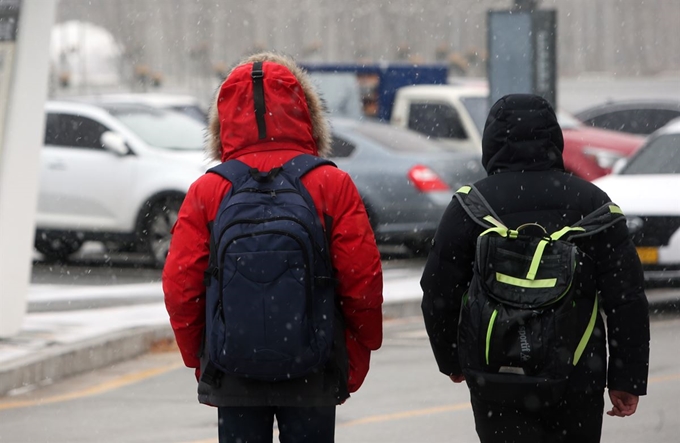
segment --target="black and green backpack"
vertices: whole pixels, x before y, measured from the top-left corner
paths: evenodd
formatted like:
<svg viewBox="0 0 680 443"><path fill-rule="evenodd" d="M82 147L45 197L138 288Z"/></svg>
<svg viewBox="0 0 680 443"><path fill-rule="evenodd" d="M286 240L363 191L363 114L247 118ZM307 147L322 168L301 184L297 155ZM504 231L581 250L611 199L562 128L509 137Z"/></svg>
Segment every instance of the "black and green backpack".
<svg viewBox="0 0 680 443"><path fill-rule="evenodd" d="M466 381L473 395L484 401L497 402L522 408L535 409L557 403L565 390L570 373L580 360L594 329L599 308L594 263L572 240L597 233L625 219L620 209L612 203L603 206L575 224L549 234L538 224L530 223L511 229L505 226L477 189L472 186L464 186L454 194L469 216L485 229L477 238L473 277L468 292L464 295L459 322L459 358Z"/></svg>

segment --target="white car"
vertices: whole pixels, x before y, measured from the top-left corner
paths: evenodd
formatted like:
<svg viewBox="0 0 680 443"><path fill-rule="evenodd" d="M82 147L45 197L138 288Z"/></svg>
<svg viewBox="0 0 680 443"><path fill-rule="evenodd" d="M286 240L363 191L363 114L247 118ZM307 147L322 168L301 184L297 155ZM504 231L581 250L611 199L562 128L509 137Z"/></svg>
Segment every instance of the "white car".
<svg viewBox="0 0 680 443"><path fill-rule="evenodd" d="M182 113L196 119L207 125L208 117L207 113L197 98L191 95L183 94L153 93L112 93L108 94L103 94L84 96L72 96L65 99L95 104L107 105L120 104L135 104L144 105L159 109L172 110Z"/></svg>
<svg viewBox="0 0 680 443"><path fill-rule="evenodd" d="M36 249L48 258L64 259L78 250L84 242L90 240L125 244L150 254L156 266L164 263L170 239L170 230L176 219L178 210L189 187L210 165L203 148L205 126L196 120L176 112L129 104L97 105L64 101L46 103L46 125L45 142L41 154L39 198L36 222Z"/></svg>
<svg viewBox="0 0 680 443"><path fill-rule="evenodd" d="M627 218L627 223L648 279L658 281L670 281L680 278L680 119L676 119L650 136L643 146L634 156L618 165L615 173L593 182L606 192L614 202L620 206Z"/></svg>

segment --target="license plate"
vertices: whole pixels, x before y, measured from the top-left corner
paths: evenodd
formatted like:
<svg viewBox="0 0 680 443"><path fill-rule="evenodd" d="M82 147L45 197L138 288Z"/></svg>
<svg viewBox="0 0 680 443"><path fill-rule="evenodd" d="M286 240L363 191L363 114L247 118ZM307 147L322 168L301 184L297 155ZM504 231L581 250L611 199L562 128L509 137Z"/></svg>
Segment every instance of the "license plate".
<svg viewBox="0 0 680 443"><path fill-rule="evenodd" d="M637 247L637 252L639 257L642 264L654 264L658 263L658 248L654 247Z"/></svg>

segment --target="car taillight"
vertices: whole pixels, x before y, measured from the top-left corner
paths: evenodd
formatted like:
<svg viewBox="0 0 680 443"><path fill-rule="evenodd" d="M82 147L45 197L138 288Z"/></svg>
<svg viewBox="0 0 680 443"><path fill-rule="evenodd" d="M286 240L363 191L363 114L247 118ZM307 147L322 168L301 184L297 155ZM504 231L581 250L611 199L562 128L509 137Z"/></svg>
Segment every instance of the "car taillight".
<svg viewBox="0 0 680 443"><path fill-rule="evenodd" d="M420 192L443 191L451 189L434 171L427 167L422 165L416 165L409 170L408 177L412 183Z"/></svg>

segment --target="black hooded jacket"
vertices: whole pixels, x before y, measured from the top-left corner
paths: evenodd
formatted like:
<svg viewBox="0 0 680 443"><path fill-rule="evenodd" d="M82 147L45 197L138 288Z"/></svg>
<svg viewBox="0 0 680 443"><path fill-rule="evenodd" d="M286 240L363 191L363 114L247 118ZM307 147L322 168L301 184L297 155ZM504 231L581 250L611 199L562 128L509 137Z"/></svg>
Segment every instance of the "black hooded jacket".
<svg viewBox="0 0 680 443"><path fill-rule="evenodd" d="M507 227L514 228L525 223L538 223L552 233L565 225L571 225L609 201L609 197L595 185L565 172L562 159L563 142L562 132L552 107L543 99L532 95L517 94L503 97L492 107L485 126L482 145L483 153L482 162L490 176L474 184ZM644 280L641 265L625 224L618 223L602 232L580 240L579 247L593 258L597 266L597 285L606 318L606 329L601 314L586 349L570 380L570 389L574 391L596 393L602 392L606 383L610 389L623 391L638 395L646 394L649 354L649 327L648 306L643 287ZM484 229L469 218L455 197L443 215L430 251L421 281L423 292L422 309L426 327L440 371L446 375L461 374L457 350L457 324L463 295L471 282L476 240ZM607 365L606 336L609 342L609 361Z"/></svg>

